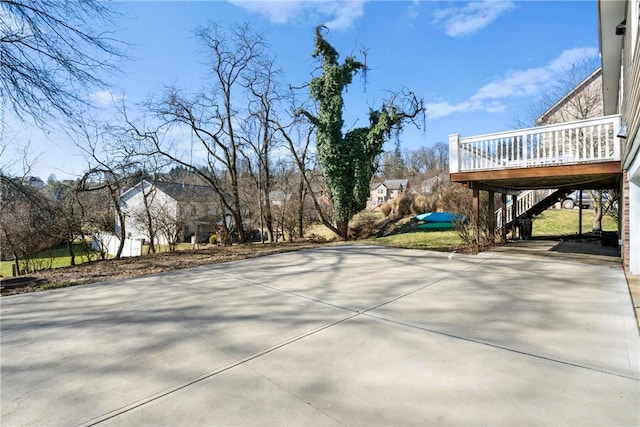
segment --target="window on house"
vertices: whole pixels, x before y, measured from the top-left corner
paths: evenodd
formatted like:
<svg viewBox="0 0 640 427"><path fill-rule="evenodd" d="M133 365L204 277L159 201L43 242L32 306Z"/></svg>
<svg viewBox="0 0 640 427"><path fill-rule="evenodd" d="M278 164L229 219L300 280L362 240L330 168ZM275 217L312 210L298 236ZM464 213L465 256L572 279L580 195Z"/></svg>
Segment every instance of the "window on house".
<svg viewBox="0 0 640 427"><path fill-rule="evenodd" d="M383 194L385 193L383 188L381 188L377 190L378 194Z"/></svg>

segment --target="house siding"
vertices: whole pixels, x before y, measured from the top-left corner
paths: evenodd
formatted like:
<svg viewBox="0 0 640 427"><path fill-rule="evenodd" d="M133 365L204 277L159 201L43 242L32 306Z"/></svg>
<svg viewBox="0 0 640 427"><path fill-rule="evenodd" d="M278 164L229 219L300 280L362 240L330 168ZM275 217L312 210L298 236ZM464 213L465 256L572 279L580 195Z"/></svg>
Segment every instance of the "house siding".
<svg viewBox="0 0 640 427"><path fill-rule="evenodd" d="M130 239L144 239L148 241L150 237L145 223L136 218L145 212L143 189L138 186L134 188L123 196L122 200L126 223L125 226L126 237ZM148 193L154 191L149 197L150 206L161 207L170 215L177 216L178 212L178 202L165 193L156 189L151 190L151 184L144 182L144 191ZM158 234L155 238L155 242L163 245L168 243L165 237ZM118 219L116 216L116 229L119 229Z"/></svg>
<svg viewBox="0 0 640 427"><path fill-rule="evenodd" d="M573 90L564 97L536 120L536 125L544 125L562 123L597 117L602 117L604 114L604 107L602 99L602 74L601 69L599 69L590 75Z"/></svg>
<svg viewBox="0 0 640 427"><path fill-rule="evenodd" d="M144 218L145 212L143 189L149 196L149 202L152 219L155 227L155 242L162 245L169 243L160 226L163 222L172 221L182 222L186 226L179 241L182 241L192 235L200 233L197 239L204 240L215 228L215 224L211 223L204 224L197 219L209 216L216 216L212 208L214 199L208 187L159 182L154 185L145 181L127 190L121 197L126 224L125 230L127 238L150 240L148 229ZM116 216L116 230L120 235L120 224Z"/></svg>
<svg viewBox="0 0 640 427"><path fill-rule="evenodd" d="M640 274L640 134L640 62L638 56L640 52L640 37L638 37L640 13L640 1L632 0L627 3L626 19L627 25L623 47L623 69L621 77L622 103L620 110L623 123L627 123L627 138L623 139L622 151L623 155L622 162L624 170L622 189L622 235L623 245L622 249L624 268L632 274Z"/></svg>
<svg viewBox="0 0 640 427"><path fill-rule="evenodd" d="M393 200L401 194L407 191L409 185L407 180L387 180L382 183L374 184L371 187L370 196L367 202L367 209L375 209L382 203Z"/></svg>

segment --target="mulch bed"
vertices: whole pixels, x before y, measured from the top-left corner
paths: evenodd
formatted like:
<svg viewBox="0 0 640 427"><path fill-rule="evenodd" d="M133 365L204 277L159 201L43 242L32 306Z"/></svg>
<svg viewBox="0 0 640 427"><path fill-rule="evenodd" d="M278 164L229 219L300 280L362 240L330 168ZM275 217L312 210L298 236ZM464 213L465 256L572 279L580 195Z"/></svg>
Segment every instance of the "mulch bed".
<svg viewBox="0 0 640 427"><path fill-rule="evenodd" d="M218 247L144 255L139 257L135 257L94 261L75 266L38 271L33 273L28 277L8 278L1 278L1 296L7 296L30 292L40 291L44 288L53 287L72 286L103 281L129 278L169 271L263 256L274 254L318 247L327 244L304 242L292 242L294 243L236 245L225 247Z"/></svg>

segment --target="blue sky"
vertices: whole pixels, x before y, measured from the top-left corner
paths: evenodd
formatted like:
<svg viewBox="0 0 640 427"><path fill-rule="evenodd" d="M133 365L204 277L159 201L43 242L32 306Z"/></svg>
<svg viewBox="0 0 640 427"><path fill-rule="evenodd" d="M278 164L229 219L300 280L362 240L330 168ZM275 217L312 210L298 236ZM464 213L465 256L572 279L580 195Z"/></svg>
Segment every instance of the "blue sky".
<svg viewBox="0 0 640 427"><path fill-rule="evenodd" d="M347 127L365 120L368 106L378 106L388 91L407 87L423 98L427 108L426 128L422 130L407 129L400 139L403 148L410 149L448 141L448 134L476 135L514 128L515 116L526 116L529 105L548 89L568 65L580 58L598 56L596 1L319 1L251 1L227 1L120 2L114 5L122 14L117 35L129 44L130 61L123 63L124 73L112 82L112 90L93 93L95 104L107 103L113 96L123 96L130 108L151 96L158 96L166 83L194 91L203 86L206 73L199 45L193 36L194 27L213 21L223 24L246 23L265 31L285 81L296 86L309 81L317 64L312 58L314 28L320 23L331 28L325 36L344 57L350 54L360 56L363 49L367 50L368 72L366 90L360 78L355 79L346 96ZM60 179L80 174L87 164L72 143L55 130L45 136L38 130L15 124L14 137L5 142L9 147L29 141L30 158L35 159L31 174L45 178L52 172Z"/></svg>

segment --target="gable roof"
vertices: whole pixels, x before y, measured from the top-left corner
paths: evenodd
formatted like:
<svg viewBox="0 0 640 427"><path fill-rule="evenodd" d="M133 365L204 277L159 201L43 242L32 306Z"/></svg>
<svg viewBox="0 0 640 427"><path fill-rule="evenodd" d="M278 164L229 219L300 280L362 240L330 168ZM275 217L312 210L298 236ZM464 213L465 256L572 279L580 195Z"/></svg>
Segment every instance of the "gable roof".
<svg viewBox="0 0 640 427"><path fill-rule="evenodd" d="M171 182L166 182L160 181L155 183L156 187L174 199L180 202L197 201L204 201L208 199L213 199L217 195L211 187L204 185L195 185Z"/></svg>
<svg viewBox="0 0 640 427"><path fill-rule="evenodd" d="M181 183L158 181L153 184L146 180L143 180L122 193L121 198L125 197L129 193L144 186L147 187L155 185L156 188L175 200L179 202L201 201L205 201L216 198L216 194L211 187L203 185L194 185Z"/></svg>
<svg viewBox="0 0 640 427"><path fill-rule="evenodd" d="M386 180L384 181L384 185L390 190L399 190L404 189L407 187L408 181L407 179L389 179L391 180Z"/></svg>

